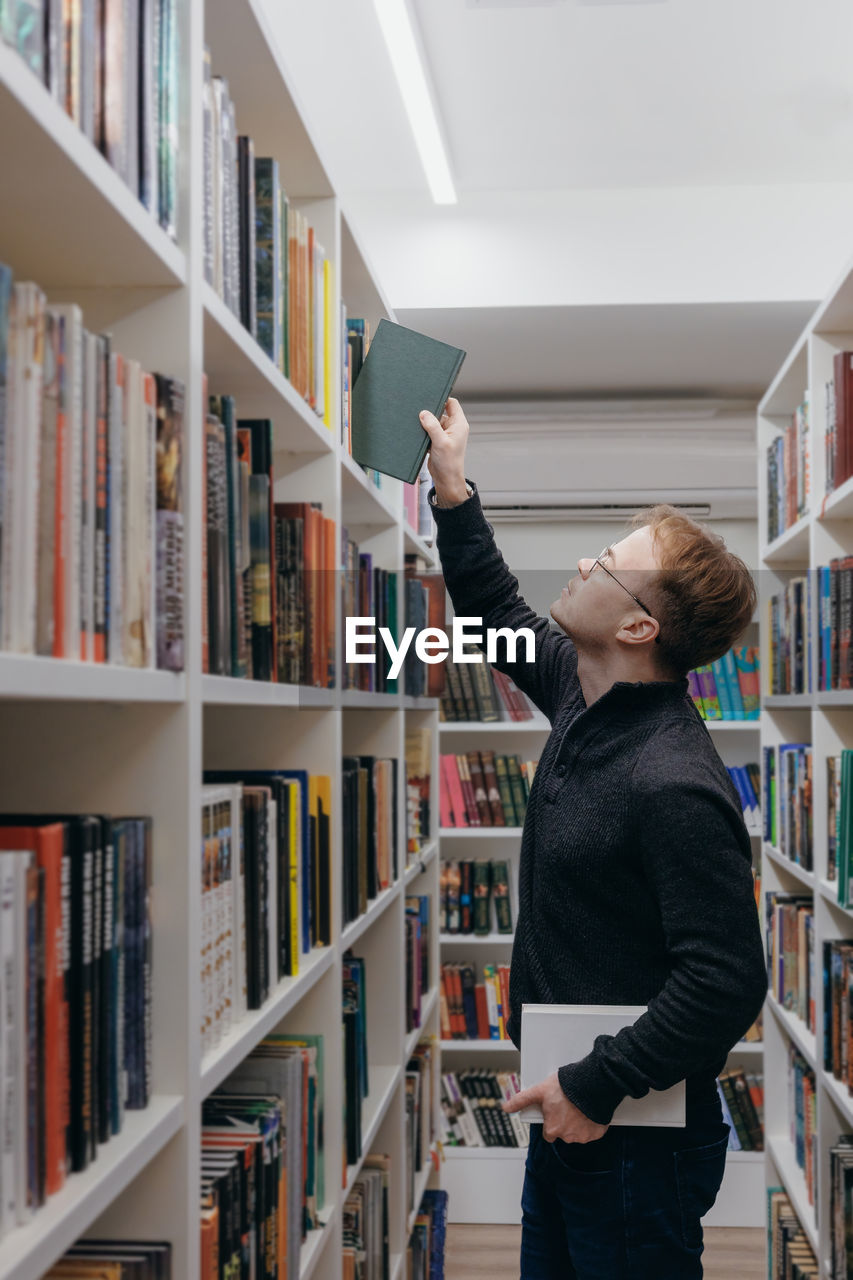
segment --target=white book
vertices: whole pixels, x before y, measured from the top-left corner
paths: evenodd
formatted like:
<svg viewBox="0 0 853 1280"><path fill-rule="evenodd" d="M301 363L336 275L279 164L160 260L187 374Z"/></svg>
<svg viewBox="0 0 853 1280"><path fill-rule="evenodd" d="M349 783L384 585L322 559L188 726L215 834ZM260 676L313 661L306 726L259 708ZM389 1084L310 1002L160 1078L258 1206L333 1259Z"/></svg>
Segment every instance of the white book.
<svg viewBox="0 0 853 1280"><path fill-rule="evenodd" d="M525 1089L540 1083L562 1066L585 1058L593 1048L596 1037L600 1035L615 1035L625 1027L634 1023L648 1008L642 1005L591 1005L523 1004L522 1009L521 1067L521 1088ZM614 1110L611 1125L684 1127L686 1122L686 1088L683 1080L666 1090L650 1092L641 1098L626 1097ZM528 1123L541 1123L543 1118L540 1108L530 1105L517 1114Z"/></svg>
<svg viewBox="0 0 853 1280"><path fill-rule="evenodd" d="M237 1022L248 1010L246 976L245 870L242 831L242 786L239 782L228 785L231 814L231 858L232 862L231 895L232 966L231 989L232 1019Z"/></svg>
<svg viewBox="0 0 853 1280"><path fill-rule="evenodd" d="M56 570L63 573L64 617L55 620L56 627L61 629L61 635L57 635L63 657L77 659L81 657L81 623L80 610L81 588L81 542L83 495L83 366L84 362L82 312L76 304L64 304L53 307L54 314L60 318L64 337L65 401L64 430L60 446L60 465L62 470L61 521L60 533L62 566L57 565Z"/></svg>
<svg viewBox="0 0 853 1280"><path fill-rule="evenodd" d="M12 479L16 489L14 524L5 526L11 534L12 615L4 613L12 627L12 648L18 653L35 654L36 639L37 560L40 480L40 449L45 328L45 296L33 283L14 284L17 325L17 389L11 426L17 437L15 452L15 468Z"/></svg>

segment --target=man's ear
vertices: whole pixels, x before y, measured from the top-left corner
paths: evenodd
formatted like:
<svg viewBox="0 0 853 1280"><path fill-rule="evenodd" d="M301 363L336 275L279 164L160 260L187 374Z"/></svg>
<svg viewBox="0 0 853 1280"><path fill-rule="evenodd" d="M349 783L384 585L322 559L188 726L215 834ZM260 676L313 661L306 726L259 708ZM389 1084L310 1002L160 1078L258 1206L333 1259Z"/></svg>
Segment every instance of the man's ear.
<svg viewBox="0 0 853 1280"><path fill-rule="evenodd" d="M653 643L660 630L657 620L644 613L624 622L616 634L616 639L620 642L633 645Z"/></svg>

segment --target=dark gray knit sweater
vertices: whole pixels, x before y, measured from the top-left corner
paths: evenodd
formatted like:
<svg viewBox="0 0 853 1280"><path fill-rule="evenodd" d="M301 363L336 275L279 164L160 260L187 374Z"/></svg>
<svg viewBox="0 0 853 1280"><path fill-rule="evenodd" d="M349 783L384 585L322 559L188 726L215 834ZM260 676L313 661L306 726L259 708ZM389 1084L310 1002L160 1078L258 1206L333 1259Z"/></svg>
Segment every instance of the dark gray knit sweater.
<svg viewBox="0 0 853 1280"><path fill-rule="evenodd" d="M528 607L495 542L475 488L473 496L457 507L434 510L442 569L457 614L483 618L484 626L530 627L536 635L536 664L497 662L550 720L552 728L535 773L522 834L518 917L511 964L509 1035L519 1047L522 1003L648 1004L648 1013L615 1036L599 1035L589 1056L559 1069L563 1092L589 1119L608 1125L620 1100L687 1080L687 1109L712 1096L728 1051L758 1017L768 985L753 889L750 842L736 791L682 680L678 682L617 683L588 707L577 674L577 653L571 640Z"/></svg>

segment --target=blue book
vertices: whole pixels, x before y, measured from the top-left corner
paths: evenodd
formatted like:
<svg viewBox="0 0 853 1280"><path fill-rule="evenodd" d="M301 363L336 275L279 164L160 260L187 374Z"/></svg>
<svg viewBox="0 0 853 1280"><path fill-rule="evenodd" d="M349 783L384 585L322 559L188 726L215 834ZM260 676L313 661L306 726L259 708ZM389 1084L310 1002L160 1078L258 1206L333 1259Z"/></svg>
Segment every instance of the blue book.
<svg viewBox="0 0 853 1280"><path fill-rule="evenodd" d="M724 671L732 710L732 717L737 720L742 720L746 718L743 700L740 688L735 657L733 650L728 650L720 660Z"/></svg>
<svg viewBox="0 0 853 1280"><path fill-rule="evenodd" d="M717 659L711 665L716 685L722 720L733 720L732 703L725 671L721 659Z"/></svg>
<svg viewBox="0 0 853 1280"><path fill-rule="evenodd" d="M831 687L831 612L830 589L830 566L823 566L818 569L819 581L819 668L818 689L828 691Z"/></svg>
<svg viewBox="0 0 853 1280"><path fill-rule="evenodd" d="M730 1130L727 1149L731 1151L738 1151L743 1149L739 1138L723 1091L718 1079L716 1085L721 1104L723 1119L726 1124L728 1124Z"/></svg>

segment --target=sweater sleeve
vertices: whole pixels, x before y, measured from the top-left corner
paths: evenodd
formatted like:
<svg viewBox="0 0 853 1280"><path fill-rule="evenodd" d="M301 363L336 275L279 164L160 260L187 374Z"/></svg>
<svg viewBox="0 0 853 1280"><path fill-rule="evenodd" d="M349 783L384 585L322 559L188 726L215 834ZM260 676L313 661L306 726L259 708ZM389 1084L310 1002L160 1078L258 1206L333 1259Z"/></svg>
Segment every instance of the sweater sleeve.
<svg viewBox="0 0 853 1280"><path fill-rule="evenodd" d="M516 647L516 661L508 661L504 640L498 639L495 667L508 675L547 717L552 717L569 683L576 678L577 658L575 647L569 638L552 627L548 619L537 615L520 595L518 582L507 566L495 542L493 528L485 519L476 487L468 480L474 492L466 501L451 508L432 507L437 527L437 547L446 584L457 616L482 618L484 628L529 628L534 634L534 662L525 661L525 644L522 637Z"/></svg>
<svg viewBox="0 0 853 1280"><path fill-rule="evenodd" d="M616 1107L625 1096L642 1097L652 1089L663 1090L701 1070L714 1067L755 1021L766 995L767 979L759 919L754 896L749 840L740 811L715 778L683 764L691 755L684 752L680 777L660 777L640 761L633 780L639 851L646 876L658 903L670 972L665 984L636 1023L613 1036L597 1036L592 1051L581 1061L561 1067L557 1075L564 1093L589 1119L608 1125Z"/></svg>

